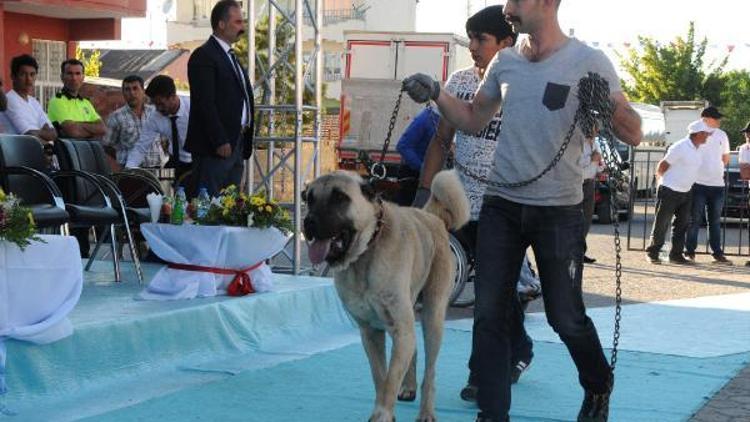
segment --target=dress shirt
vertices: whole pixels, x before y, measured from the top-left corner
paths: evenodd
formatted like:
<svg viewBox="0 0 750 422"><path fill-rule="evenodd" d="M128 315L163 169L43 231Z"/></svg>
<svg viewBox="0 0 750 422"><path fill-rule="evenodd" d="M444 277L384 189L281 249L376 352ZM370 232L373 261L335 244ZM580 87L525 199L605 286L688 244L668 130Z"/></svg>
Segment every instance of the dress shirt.
<svg viewBox="0 0 750 422"><path fill-rule="evenodd" d="M173 142L170 117L156 112L145 122L141 130L140 138L129 155L126 163L126 167L139 167L153 142L154 137L161 136L169 139L170 144L166 151L172 151L171 142ZM185 138L187 133L190 107L190 99L185 97L179 97L180 105L176 115L178 118L176 123L178 128L180 151L180 160L184 163L192 163L191 154L184 149Z"/></svg>
<svg viewBox="0 0 750 422"><path fill-rule="evenodd" d="M233 70L235 69L234 62L232 56L230 52L231 46L221 39L213 35L211 36L217 41L224 51L229 62L229 63ZM247 112L247 99L243 102L242 125L246 125L248 123ZM241 78L240 82L244 85L244 70L242 70L240 65L240 69L243 73L243 75L237 75ZM245 87L245 91L247 95L252 95L248 91L248 87Z"/></svg>
<svg viewBox="0 0 750 422"><path fill-rule="evenodd" d="M142 115L138 117L128 104L114 111L107 119L107 133L103 139L103 143L114 148L116 152L116 158L119 164L125 165L129 155L140 138L142 128L146 121L154 114L158 114L154 106L149 104L145 104ZM145 155L142 163L143 167L159 167L162 162L162 156L165 155L161 147L161 136L157 135L152 140L151 146Z"/></svg>

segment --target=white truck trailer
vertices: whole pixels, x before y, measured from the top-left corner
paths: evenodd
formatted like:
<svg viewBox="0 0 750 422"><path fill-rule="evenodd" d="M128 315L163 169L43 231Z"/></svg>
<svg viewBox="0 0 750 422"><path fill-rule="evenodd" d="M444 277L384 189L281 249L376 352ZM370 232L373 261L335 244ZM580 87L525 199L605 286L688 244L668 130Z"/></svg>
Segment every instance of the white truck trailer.
<svg viewBox="0 0 750 422"><path fill-rule="evenodd" d="M468 39L448 33L345 31L346 55L344 78L342 82L340 121L339 166L343 168L355 168L358 155L363 151L373 160L379 160L388 128L390 119L401 85L402 79L416 72L426 73L444 84L448 77L453 71L469 66L473 63L468 48ZM385 162L389 175L394 175L400 160L396 145L400 136L410 122L424 107L415 103L404 93Z"/></svg>
<svg viewBox="0 0 750 422"><path fill-rule="evenodd" d="M687 126L692 122L700 118L701 111L709 105L707 101L702 100L700 101L663 101L659 104L664 114L666 130L666 144L667 146L683 138L687 135Z"/></svg>

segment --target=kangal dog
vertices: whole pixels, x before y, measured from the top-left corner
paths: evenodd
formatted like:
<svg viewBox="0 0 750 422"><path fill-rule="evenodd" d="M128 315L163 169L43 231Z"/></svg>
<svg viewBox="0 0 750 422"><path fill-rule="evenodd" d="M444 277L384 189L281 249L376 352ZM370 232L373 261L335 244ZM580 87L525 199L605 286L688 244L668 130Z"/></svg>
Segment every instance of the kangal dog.
<svg viewBox="0 0 750 422"><path fill-rule="evenodd" d="M359 325L363 345L369 361L376 392L375 405L370 422L392 422L395 400L412 401L416 396L415 303L421 292L422 304L421 317L425 348L425 371L421 390L422 394L418 422L434 421L435 366L441 342L445 315L454 278L455 259L449 248L448 230L458 229L469 220L469 204L459 178L454 171L444 171L437 174L432 184L432 194L424 209L402 207L380 200L368 184L356 173L338 171L313 180L303 195L309 210L304 220L304 234L309 243L309 258L315 264L326 261L334 271L335 287L345 307ZM393 343L390 365L386 363L385 331L391 336Z"/></svg>

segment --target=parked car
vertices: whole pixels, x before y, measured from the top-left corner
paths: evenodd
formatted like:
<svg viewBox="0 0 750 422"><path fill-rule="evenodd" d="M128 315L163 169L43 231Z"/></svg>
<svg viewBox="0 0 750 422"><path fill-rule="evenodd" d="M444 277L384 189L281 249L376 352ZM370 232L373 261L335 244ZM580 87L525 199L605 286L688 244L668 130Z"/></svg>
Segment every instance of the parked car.
<svg viewBox="0 0 750 422"><path fill-rule="evenodd" d="M597 217L597 221L602 224L611 224L615 217L622 221L628 220L630 213L630 203L631 199L630 184L630 167L628 162L624 160L618 148L610 150L609 145L601 139L597 137L596 141L602 153L603 158L609 156L614 157L620 170L619 178L614 181L615 189L613 193L610 188L609 180L617 177L608 173L606 166L602 166L600 171L596 176L596 184L594 200L595 202L595 208L594 213ZM614 208L612 202L610 197L614 197Z"/></svg>
<svg viewBox="0 0 750 422"><path fill-rule="evenodd" d="M726 171L726 193L722 215L729 217L740 218L750 218L750 208L748 204L748 182L740 179L738 156L738 152L731 152L729 162Z"/></svg>

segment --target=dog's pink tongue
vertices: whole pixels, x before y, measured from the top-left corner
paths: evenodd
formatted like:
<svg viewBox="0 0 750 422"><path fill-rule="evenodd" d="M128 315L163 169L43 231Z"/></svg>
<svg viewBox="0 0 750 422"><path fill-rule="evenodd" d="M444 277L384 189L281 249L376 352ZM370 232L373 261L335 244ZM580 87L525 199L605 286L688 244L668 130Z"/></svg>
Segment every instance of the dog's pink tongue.
<svg viewBox="0 0 750 422"><path fill-rule="evenodd" d="M317 240L317 239L308 245L308 254L310 261L314 264L319 264L323 262L328 254L330 247L331 239Z"/></svg>

